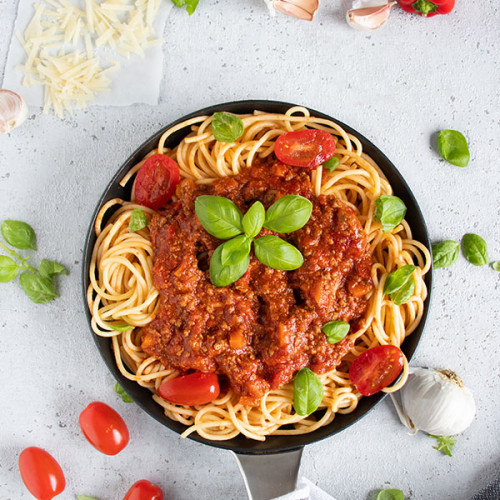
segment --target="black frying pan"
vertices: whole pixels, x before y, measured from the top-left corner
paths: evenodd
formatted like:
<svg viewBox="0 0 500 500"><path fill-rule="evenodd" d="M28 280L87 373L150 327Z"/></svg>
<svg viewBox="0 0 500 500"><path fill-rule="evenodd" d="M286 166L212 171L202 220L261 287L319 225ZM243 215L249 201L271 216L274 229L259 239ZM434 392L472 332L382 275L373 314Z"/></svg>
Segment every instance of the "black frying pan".
<svg viewBox="0 0 500 500"><path fill-rule="evenodd" d="M368 413L385 396L384 392L373 396L362 398L354 412L346 415L337 414L332 423L309 434L292 436L270 436L263 442L253 441L241 435L228 441L209 441L195 434L191 434L188 438L198 442L233 451L237 457L250 498L257 500L270 498L284 494L294 489L303 447L307 444L315 442L331 436L347 428ZM252 113L256 109L266 112L283 113L294 105L289 103L260 100L246 100L214 105L187 115L166 126L155 134L143 144L129 157L114 176L99 201L86 238L83 265L83 293L86 313L90 324L90 315L86 300L86 291L89 284L88 271L93 247L96 239L93 227L95 218L102 205L112 198L130 199L131 182L123 189L119 184L125 173L151 150L155 148L160 137L166 130L181 122L200 115L210 115L220 110L240 114ZM393 188L395 194L401 198L408 208L406 218L412 229L414 238L420 241L430 249L430 245L426 225L419 207L408 185L391 161L374 145L357 131L333 118L314 110L309 110L313 116L334 120L348 132L358 137L363 145L363 149L380 166ZM185 426L166 417L161 407L153 401L150 391L123 377L118 370L112 353L110 340L96 335L90 330L99 351L109 369L126 391L144 411L170 429L180 434L185 430ZM402 349L408 359L414 354L425 324L429 305L432 275L430 271L425 278L429 294L426 300L424 315L416 331L404 342ZM189 129L183 129L170 136L167 140L165 146L170 148L176 145L183 137L189 133Z"/></svg>

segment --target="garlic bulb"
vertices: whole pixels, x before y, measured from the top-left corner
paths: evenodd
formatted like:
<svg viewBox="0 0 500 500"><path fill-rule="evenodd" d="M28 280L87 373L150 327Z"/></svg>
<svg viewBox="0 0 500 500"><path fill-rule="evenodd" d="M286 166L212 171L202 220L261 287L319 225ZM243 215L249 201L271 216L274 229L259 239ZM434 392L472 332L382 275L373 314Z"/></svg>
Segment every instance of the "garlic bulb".
<svg viewBox="0 0 500 500"><path fill-rule="evenodd" d="M23 99L17 94L11 91L4 89L0 89L0 133L8 133L15 128L22 124L26 120L28 113L27 107Z"/></svg>
<svg viewBox="0 0 500 500"><path fill-rule="evenodd" d="M400 391L402 408L395 404L402 423L415 432L421 430L429 434L440 436L448 436L463 432L471 423L476 412L475 402L471 391L464 386L460 377L450 370L436 370L425 368L410 368L410 372L407 382Z"/></svg>
<svg viewBox="0 0 500 500"><path fill-rule="evenodd" d="M311 21L319 7L319 0L273 0L272 4L275 9L279 11L297 18L306 20Z"/></svg>
<svg viewBox="0 0 500 500"><path fill-rule="evenodd" d="M353 8L348 11L346 15L346 20L351 27L361 30L372 30L380 28L388 20L392 6L397 2L381 3L377 0L375 2L371 1L362 1L358 0L353 3Z"/></svg>

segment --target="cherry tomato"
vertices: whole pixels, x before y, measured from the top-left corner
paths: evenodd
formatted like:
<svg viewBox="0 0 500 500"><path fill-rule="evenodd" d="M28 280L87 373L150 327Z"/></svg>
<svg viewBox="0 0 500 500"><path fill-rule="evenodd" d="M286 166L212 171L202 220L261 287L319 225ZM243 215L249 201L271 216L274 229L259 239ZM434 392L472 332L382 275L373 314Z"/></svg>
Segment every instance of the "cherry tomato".
<svg viewBox="0 0 500 500"><path fill-rule="evenodd" d="M157 391L162 398L174 404L187 405L199 405L208 403L217 398L220 392L220 387L217 375L212 373L194 373L165 381L159 387Z"/></svg>
<svg viewBox="0 0 500 500"><path fill-rule="evenodd" d="M65 478L62 470L58 463L49 453L42 449L37 447L30 447L23 450L19 457L19 468L23 482L32 495L38 500L50 500L61 493L65 488Z"/></svg>
<svg viewBox="0 0 500 500"><path fill-rule="evenodd" d="M135 198L137 203L156 210L162 207L172 196L179 181L180 175L179 168L176 162L168 156L161 154L155 154L146 159L137 174L135 185Z"/></svg>
<svg viewBox="0 0 500 500"><path fill-rule="evenodd" d="M146 480L140 480L133 484L126 494L123 500L163 500L163 492L159 487L152 483Z"/></svg>
<svg viewBox="0 0 500 500"><path fill-rule="evenodd" d="M334 155L336 147L336 143L334 137L325 131L310 129L305 130L289 132L279 136L275 143L274 150L276 157L282 162L289 165L301 167L315 167L322 164Z"/></svg>
<svg viewBox="0 0 500 500"><path fill-rule="evenodd" d="M82 432L89 442L99 451L107 455L115 455L125 448L129 441L129 434L127 426L121 416L111 407L101 402L92 402L80 414L79 421Z"/></svg>
<svg viewBox="0 0 500 500"><path fill-rule="evenodd" d="M389 385L396 379L401 372L403 367L403 353L398 347L391 345L382 345L367 350L354 360L349 371L350 380L354 383L361 394L367 396L373 395Z"/></svg>

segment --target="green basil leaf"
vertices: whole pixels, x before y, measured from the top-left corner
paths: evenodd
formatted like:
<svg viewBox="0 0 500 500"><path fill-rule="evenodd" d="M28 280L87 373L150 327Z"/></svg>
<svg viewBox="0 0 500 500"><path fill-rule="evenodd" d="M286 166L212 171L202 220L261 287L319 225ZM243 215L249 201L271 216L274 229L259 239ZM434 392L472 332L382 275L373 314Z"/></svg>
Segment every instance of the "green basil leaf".
<svg viewBox="0 0 500 500"><path fill-rule="evenodd" d="M500 272L500 261L495 261L490 264L492 269L498 272Z"/></svg>
<svg viewBox="0 0 500 500"><path fill-rule="evenodd" d="M20 284L26 294L32 302L40 304L49 302L58 296L55 292L53 283L51 279L40 275L27 272L20 274Z"/></svg>
<svg viewBox="0 0 500 500"><path fill-rule="evenodd" d="M2 222L0 229L3 237L7 243L16 248L21 249L36 249L35 242L35 234L31 226L24 222L11 220L6 220Z"/></svg>
<svg viewBox="0 0 500 500"><path fill-rule="evenodd" d="M211 125L213 134L215 139L220 142L227 143L233 142L243 134L244 130L244 125L241 119L237 116L231 113L225 112L218 112L214 113Z"/></svg>
<svg viewBox="0 0 500 500"><path fill-rule="evenodd" d="M337 168L340 162L339 158L335 156L334 156L328 160L323 164L323 168L324 168L329 171L332 172Z"/></svg>
<svg viewBox="0 0 500 500"><path fill-rule="evenodd" d="M236 281L243 276L248 268L250 260L249 254L236 265L223 265L221 260L222 250L222 245L219 245L214 252L210 260L210 265L209 269L210 279L213 285L220 287L226 286Z"/></svg>
<svg viewBox="0 0 500 500"><path fill-rule="evenodd" d="M50 261L46 259L42 259L40 266L40 275L44 277L49 278L54 275L65 274L67 275L68 273L67 269L62 265L54 261Z"/></svg>
<svg viewBox="0 0 500 500"><path fill-rule="evenodd" d="M315 374L315 373L308 368L302 368L295 377L294 382L294 387L293 406L297 414L303 416L311 415L319 406L323 398L323 387L321 382Z"/></svg>
<svg viewBox="0 0 500 500"><path fill-rule="evenodd" d="M134 327L126 323L118 323L116 324L110 324L106 325L109 326L112 330L119 331L126 331Z"/></svg>
<svg viewBox="0 0 500 500"><path fill-rule="evenodd" d="M302 266L303 262L303 257L300 251L292 245L278 237L271 235L254 239L255 250L255 254L258 260L264 264L274 269L287 271L294 270Z"/></svg>
<svg viewBox="0 0 500 500"><path fill-rule="evenodd" d="M95 497L91 497L86 495L76 495L77 500L99 500Z"/></svg>
<svg viewBox="0 0 500 500"><path fill-rule="evenodd" d="M177 7L181 8L185 6L186 6L186 11L187 11L189 15L192 15L196 9L197 6L199 2L199 0L172 0L172 1Z"/></svg>
<svg viewBox="0 0 500 500"><path fill-rule="evenodd" d="M433 264L435 269L449 267L457 261L459 253L460 245L458 242L451 240L448 240L432 245Z"/></svg>
<svg viewBox="0 0 500 500"><path fill-rule="evenodd" d="M307 223L311 216L313 207L312 203L307 199L298 195L285 195L274 203L267 211L264 227L279 233L289 233L297 230L301 228Z"/></svg>
<svg viewBox="0 0 500 500"><path fill-rule="evenodd" d="M121 396L123 402L128 403L132 403L134 402L132 398L128 395L121 385L117 382L114 387L114 391Z"/></svg>
<svg viewBox="0 0 500 500"><path fill-rule="evenodd" d="M389 274L385 282L384 289L384 294L391 294L404 286L416 268L416 266L412 265L406 265Z"/></svg>
<svg viewBox="0 0 500 500"><path fill-rule="evenodd" d="M16 262L11 258L7 256L0 255L0 282L4 283L9 282L15 279L20 269Z"/></svg>
<svg viewBox="0 0 500 500"><path fill-rule="evenodd" d="M243 217L242 222L243 229L245 233L249 238L253 238L258 235L262 228L265 221L266 214L265 209L261 202L256 201L250 208Z"/></svg>
<svg viewBox="0 0 500 500"><path fill-rule="evenodd" d="M376 201L376 208L374 216L374 220L382 224L384 232L387 232L393 229L401 223L404 218L407 209L403 201L396 196L388 195L381 195Z"/></svg>
<svg viewBox="0 0 500 500"><path fill-rule="evenodd" d="M478 235L473 233L468 233L463 236L462 241L462 248L465 258L471 263L477 266L482 266L488 263L488 256L487 245L484 239Z"/></svg>
<svg viewBox="0 0 500 500"><path fill-rule="evenodd" d="M402 490L396 489L384 489L379 492L376 498L376 500L404 500L404 494Z"/></svg>
<svg viewBox="0 0 500 500"><path fill-rule="evenodd" d="M464 167L468 165L470 158L470 153L466 139L461 132L454 130L442 130L438 137L438 148L441 155L444 159L455 166Z"/></svg>
<svg viewBox="0 0 500 500"><path fill-rule="evenodd" d="M342 321L330 321L325 324L322 328L323 333L325 333L327 340L330 344L334 344L342 340L348 333L350 329L349 323Z"/></svg>
<svg viewBox="0 0 500 500"><path fill-rule="evenodd" d="M216 196L203 195L198 197L195 201L195 210L197 216L205 230L210 234L220 239L228 239L244 232L241 224L242 214L235 204L227 198Z"/></svg>
<svg viewBox="0 0 500 500"><path fill-rule="evenodd" d="M230 266L238 264L250 254L251 246L251 240L245 235L240 235L228 241L221 245L222 250L221 253L221 262L223 266L231 265Z"/></svg>
<svg viewBox="0 0 500 500"><path fill-rule="evenodd" d="M149 223L143 210L136 207L132 212L130 217L129 226L129 232L132 233L140 230L148 226Z"/></svg>
<svg viewBox="0 0 500 500"><path fill-rule="evenodd" d="M408 302L413 295L415 290L415 281L413 276L410 277L403 286L394 292L390 293L390 297L394 304L398 306Z"/></svg>
<svg viewBox="0 0 500 500"><path fill-rule="evenodd" d="M435 449L442 452L444 454L451 457L452 455L452 450L457 441L456 436L440 436L428 434L430 435L428 436L437 440L437 445L432 447Z"/></svg>

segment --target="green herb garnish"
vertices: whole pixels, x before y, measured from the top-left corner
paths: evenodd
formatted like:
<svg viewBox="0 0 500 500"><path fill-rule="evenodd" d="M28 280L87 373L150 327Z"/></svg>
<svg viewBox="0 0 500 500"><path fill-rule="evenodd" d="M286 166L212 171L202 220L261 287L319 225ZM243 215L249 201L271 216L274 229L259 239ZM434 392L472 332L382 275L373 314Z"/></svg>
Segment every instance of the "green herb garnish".
<svg viewBox="0 0 500 500"><path fill-rule="evenodd" d="M377 496L375 500L404 500L404 494L402 490L389 488L391 489L385 489L380 491Z"/></svg>
<svg viewBox="0 0 500 500"><path fill-rule="evenodd" d="M459 243L455 241L451 240L447 240L433 245L432 246L433 264L435 269L441 268L448 267L452 265L457 261L459 253L460 247Z"/></svg>
<svg viewBox="0 0 500 500"><path fill-rule="evenodd" d="M498 272L500 272L500 261L495 261L490 264L490 265L492 269Z"/></svg>
<svg viewBox="0 0 500 500"><path fill-rule="evenodd" d="M303 416L311 415L319 406L323 398L323 387L321 382L315 374L315 373L308 368L302 368L295 377L294 382L294 387L293 406L297 414Z"/></svg>
<svg viewBox="0 0 500 500"><path fill-rule="evenodd" d="M340 162L339 158L335 156L334 156L328 160L323 164L323 168L324 168L329 171L332 172L337 168Z"/></svg>
<svg viewBox="0 0 500 500"><path fill-rule="evenodd" d="M119 331L126 331L134 327L126 323L112 324L111 323L106 326L109 326L112 330Z"/></svg>
<svg viewBox="0 0 500 500"><path fill-rule="evenodd" d="M442 452L444 454L451 457L452 455L452 450L457 441L454 436L438 436L429 434L429 437L433 438L437 440L437 445L432 447L435 449Z"/></svg>
<svg viewBox="0 0 500 500"><path fill-rule="evenodd" d="M177 7L181 8L185 6L188 14L191 15L194 13L198 5L199 1L200 0L172 0L172 1Z"/></svg>
<svg viewBox="0 0 500 500"><path fill-rule="evenodd" d="M134 402L132 398L128 395L121 385L117 382L114 387L114 391L121 396L123 402L128 403L132 403Z"/></svg>
<svg viewBox="0 0 500 500"><path fill-rule="evenodd" d="M35 234L33 229L27 223L19 221L10 220L6 220L2 222L0 229L3 237L8 244L17 249L29 249L36 250L35 241Z"/></svg>
<svg viewBox="0 0 500 500"><path fill-rule="evenodd" d="M148 226L149 223L143 210L138 208L137 208L132 211L130 218L129 225L129 232L132 233L140 230Z"/></svg>
<svg viewBox="0 0 500 500"><path fill-rule="evenodd" d="M266 212L264 207L260 201L256 201L250 208L243 217L242 222L243 229L245 233L249 238L253 238L258 235L262 228L264 224L266 216Z"/></svg>
<svg viewBox="0 0 500 500"><path fill-rule="evenodd" d="M301 228L307 223L312 213L313 205L309 200L301 196L295 195L285 195L276 202L267 210L264 226L266 228L279 233L289 233L297 230Z"/></svg>
<svg viewBox="0 0 500 500"><path fill-rule="evenodd" d="M342 340L348 334L350 327L349 323L342 321L330 321L325 324L322 328L323 333L325 333L327 340L330 344L334 344Z"/></svg>
<svg viewBox="0 0 500 500"><path fill-rule="evenodd" d="M462 241L462 250L466 259L474 265L478 266L482 266L488 263L488 256L487 245L484 239L478 235L473 233L468 233L463 236Z"/></svg>
<svg viewBox="0 0 500 500"><path fill-rule="evenodd" d="M390 273L386 279L384 286L384 294L391 294L399 290L405 285L416 268L416 266L412 265L405 265L395 271Z"/></svg>
<svg viewBox="0 0 500 500"><path fill-rule="evenodd" d="M382 224L384 232L387 232L393 229L401 223L406 213L407 208L403 201L398 197L390 195L381 195L376 201L376 208L374 216L374 220Z"/></svg>
<svg viewBox="0 0 500 500"><path fill-rule="evenodd" d="M221 239L228 239L240 234L243 232L242 221L242 215L240 211L232 201L226 198L218 196L212 196L204 195L195 199L195 209L197 216L205 230L214 237Z"/></svg>
<svg viewBox="0 0 500 500"><path fill-rule="evenodd" d="M77 500L99 500L95 497L91 497L86 495L76 495Z"/></svg>
<svg viewBox="0 0 500 500"><path fill-rule="evenodd" d="M470 154L467 142L464 136L461 132L454 130L442 130L438 137L438 148L441 155L444 159L455 166L464 167L468 165L470 158Z"/></svg>
<svg viewBox="0 0 500 500"><path fill-rule="evenodd" d="M238 139L243 133L244 129L244 125L241 119L236 115L226 112L217 112L214 113L211 125L214 137L217 141L225 143L231 143Z"/></svg>
<svg viewBox="0 0 500 500"><path fill-rule="evenodd" d="M413 277L414 276L410 276L408 280L404 283L402 287L395 291L390 294L390 297L394 304L398 306L404 304L409 301L409 299L413 296L415 289L415 281Z"/></svg>

